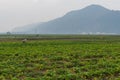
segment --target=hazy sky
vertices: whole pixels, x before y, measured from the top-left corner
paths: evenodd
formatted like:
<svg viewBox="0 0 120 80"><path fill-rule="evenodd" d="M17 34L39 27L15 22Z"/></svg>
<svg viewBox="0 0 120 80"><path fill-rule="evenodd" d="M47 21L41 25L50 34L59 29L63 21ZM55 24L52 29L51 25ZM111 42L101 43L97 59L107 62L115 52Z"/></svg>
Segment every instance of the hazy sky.
<svg viewBox="0 0 120 80"><path fill-rule="evenodd" d="M59 17L72 10L75 10L80 9L91 4L97 4L102 5L110 9L119 10L120 10L120 0L0 0L0 32L9 31L15 27L16 27L28 24L39 22L43 22L48 21L55 18Z"/></svg>

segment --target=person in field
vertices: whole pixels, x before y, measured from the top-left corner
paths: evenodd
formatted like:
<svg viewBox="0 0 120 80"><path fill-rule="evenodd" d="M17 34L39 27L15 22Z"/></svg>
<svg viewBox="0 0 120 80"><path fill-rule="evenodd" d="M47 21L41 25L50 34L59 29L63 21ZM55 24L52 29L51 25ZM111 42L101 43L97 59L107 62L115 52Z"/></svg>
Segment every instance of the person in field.
<svg viewBox="0 0 120 80"><path fill-rule="evenodd" d="M22 42L22 43L26 43L27 41L27 39L23 39Z"/></svg>

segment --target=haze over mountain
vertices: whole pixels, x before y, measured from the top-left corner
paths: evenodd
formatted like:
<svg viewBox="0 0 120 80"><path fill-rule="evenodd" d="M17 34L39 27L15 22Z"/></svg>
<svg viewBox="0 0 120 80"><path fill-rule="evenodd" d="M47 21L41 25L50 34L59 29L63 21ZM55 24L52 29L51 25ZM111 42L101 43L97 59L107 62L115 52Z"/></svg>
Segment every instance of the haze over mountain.
<svg viewBox="0 0 120 80"><path fill-rule="evenodd" d="M15 33L25 33L30 34L28 33L35 34L79 34L84 32L88 33L92 32L93 33L99 32L104 33L115 33L120 34L120 11L116 11L110 10L101 6L97 5L91 5L89 6L84 8L80 10L72 11L68 13L62 17L46 22L38 24L34 24L26 26L24 26L28 28L25 29L24 27L20 28L17 28L12 31Z"/></svg>

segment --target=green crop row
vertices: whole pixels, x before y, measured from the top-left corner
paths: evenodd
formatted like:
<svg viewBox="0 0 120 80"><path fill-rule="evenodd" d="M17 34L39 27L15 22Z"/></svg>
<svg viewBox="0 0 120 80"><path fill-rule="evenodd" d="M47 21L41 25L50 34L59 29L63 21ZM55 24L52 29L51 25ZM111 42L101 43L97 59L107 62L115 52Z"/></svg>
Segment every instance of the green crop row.
<svg viewBox="0 0 120 80"><path fill-rule="evenodd" d="M10 41L0 42L0 80L120 80L120 40L118 39L113 39L112 41L106 40L108 41L104 40L99 41L97 40L85 41L80 39L80 40L33 40L29 40L25 43L20 42L22 41Z"/></svg>

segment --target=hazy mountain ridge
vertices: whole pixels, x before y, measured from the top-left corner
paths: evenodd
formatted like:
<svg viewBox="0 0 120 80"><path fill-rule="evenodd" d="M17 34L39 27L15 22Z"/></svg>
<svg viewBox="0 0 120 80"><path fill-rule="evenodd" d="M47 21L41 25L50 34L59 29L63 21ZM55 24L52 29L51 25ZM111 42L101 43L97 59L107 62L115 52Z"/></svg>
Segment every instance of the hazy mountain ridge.
<svg viewBox="0 0 120 80"><path fill-rule="evenodd" d="M13 29L13 33L33 33L33 30L35 33L36 29L35 28L43 23L41 22L39 23L29 24L24 26L18 27Z"/></svg>
<svg viewBox="0 0 120 80"><path fill-rule="evenodd" d="M89 6L80 10L72 11L68 13L62 17L56 19L40 24L33 26L35 25L29 25L32 26L24 31L20 30L20 28L15 30L12 31L14 32L28 33L32 33L35 34L33 33L46 34L77 34L85 32L88 33L92 32L94 33L98 32L111 33L118 33L119 35L120 31L120 11L116 11L110 10L98 5L93 5Z"/></svg>

